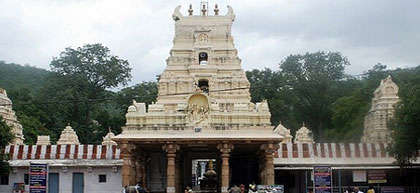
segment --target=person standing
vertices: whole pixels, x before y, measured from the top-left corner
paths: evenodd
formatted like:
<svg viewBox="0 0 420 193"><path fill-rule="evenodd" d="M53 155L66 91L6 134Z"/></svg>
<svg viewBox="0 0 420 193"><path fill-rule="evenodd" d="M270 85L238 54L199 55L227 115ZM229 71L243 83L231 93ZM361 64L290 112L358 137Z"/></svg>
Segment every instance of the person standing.
<svg viewBox="0 0 420 193"><path fill-rule="evenodd" d="M257 192L257 188L255 182L254 181L250 184L249 185L249 189L248 193L256 193Z"/></svg>
<svg viewBox="0 0 420 193"><path fill-rule="evenodd" d="M369 190L368 188L367 193L375 193L375 191L372 185L369 185Z"/></svg>
<svg viewBox="0 0 420 193"><path fill-rule="evenodd" d="M353 189L349 186L348 186L346 190L345 189L344 193L354 193Z"/></svg>
<svg viewBox="0 0 420 193"><path fill-rule="evenodd" d="M359 189L359 187L355 187L354 190L355 193L365 193Z"/></svg>

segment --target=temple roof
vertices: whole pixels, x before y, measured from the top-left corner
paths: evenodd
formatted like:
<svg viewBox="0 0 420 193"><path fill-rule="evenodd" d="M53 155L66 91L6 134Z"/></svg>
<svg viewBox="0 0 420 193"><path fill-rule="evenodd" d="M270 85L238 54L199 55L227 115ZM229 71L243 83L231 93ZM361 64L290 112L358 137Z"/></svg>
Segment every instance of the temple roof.
<svg viewBox="0 0 420 193"><path fill-rule="evenodd" d="M126 128L127 132L120 134L113 139L118 142L126 139L130 139L130 141L139 141L143 142L148 141L157 142L162 141L199 140L206 141L219 140L238 141L245 140L268 141L278 141L280 142L284 137L272 131L272 127L260 128L255 129L229 130L203 130L199 132L195 132L194 130L186 130L180 131L176 130L172 131L168 130L164 131L160 130L158 131L154 130L142 131L141 133L133 132L132 133Z"/></svg>
<svg viewBox="0 0 420 193"><path fill-rule="evenodd" d="M4 152L8 155L10 166L29 166L29 163L34 160L47 163L51 166L105 166L122 165L122 158L120 155L120 150L116 146L90 145L70 145L12 145L6 146Z"/></svg>
<svg viewBox="0 0 420 193"><path fill-rule="evenodd" d="M274 164L280 167L280 165L293 167L298 166L300 167L305 165L310 166L319 164L337 166L379 166L390 165L397 166L395 158L386 151L388 144L384 143L293 143L289 143L285 144L280 144L280 147L275 154ZM415 164L420 164L420 160L416 160Z"/></svg>

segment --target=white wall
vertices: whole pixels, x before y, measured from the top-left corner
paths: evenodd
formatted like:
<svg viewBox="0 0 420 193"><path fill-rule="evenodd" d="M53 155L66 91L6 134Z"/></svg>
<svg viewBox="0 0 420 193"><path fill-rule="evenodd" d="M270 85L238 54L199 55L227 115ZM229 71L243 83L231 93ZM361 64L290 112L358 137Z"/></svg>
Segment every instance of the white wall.
<svg viewBox="0 0 420 193"><path fill-rule="evenodd" d="M117 168L117 172L114 172L111 166L106 167L92 167L92 171L88 173L88 167L67 167L69 171L65 172L63 171L63 167L50 167L50 173L59 173L59 193L72 193L72 179L73 173L84 173L84 193L117 193L121 192L122 186L122 179L121 168L119 165ZM24 174L28 173L28 167L21 167L16 169L9 174L9 185L0 185L0 193L11 193L13 189L13 184L15 183L24 182ZM107 176L106 183L99 183L99 174L104 174Z"/></svg>

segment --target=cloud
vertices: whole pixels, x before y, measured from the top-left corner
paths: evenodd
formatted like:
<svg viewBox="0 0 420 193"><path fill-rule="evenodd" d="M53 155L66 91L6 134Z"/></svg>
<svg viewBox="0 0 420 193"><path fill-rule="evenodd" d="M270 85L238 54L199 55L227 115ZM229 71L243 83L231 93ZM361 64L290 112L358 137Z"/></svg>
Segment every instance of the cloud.
<svg viewBox="0 0 420 193"><path fill-rule="evenodd" d="M231 5L234 9L236 17L232 32L243 66L247 70L267 67L278 70L278 63L291 54L318 51L339 51L350 59L352 65L345 70L351 74L358 74L370 68L378 62L385 64L392 68L419 65L420 58L417 49L420 38L420 14L416 9L420 6L420 2L416 0L399 1L385 0L364 1L360 0L313 0L235 1L231 0L218 3L222 14L226 13L226 5ZM161 73L166 65L165 60L169 55L174 33L174 24L171 16L176 5L183 5L181 10L185 16L191 1L140 1L136 0L114 1L110 0L96 1L64 1L42 0L40 1L0 1L0 60L23 64L27 63L39 67L48 69L52 57L56 56L67 47L78 47L88 43L102 43L111 49L112 53L128 60L132 68L133 84L143 81L155 80L155 76ZM194 0L193 5L196 13L198 13L199 2ZM208 2L212 7L214 2Z"/></svg>

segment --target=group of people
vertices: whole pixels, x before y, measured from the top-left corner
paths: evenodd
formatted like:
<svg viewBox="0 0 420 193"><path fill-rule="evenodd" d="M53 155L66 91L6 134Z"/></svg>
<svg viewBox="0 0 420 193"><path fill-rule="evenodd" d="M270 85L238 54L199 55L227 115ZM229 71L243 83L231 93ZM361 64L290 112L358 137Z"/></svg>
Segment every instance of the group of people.
<svg viewBox="0 0 420 193"><path fill-rule="evenodd" d="M229 193L245 193L246 191L245 186L244 184L240 184L239 187L236 185L232 186L229 190ZM253 183L249 184L248 193L257 193L257 187L255 183L256 182L251 182Z"/></svg>
<svg viewBox="0 0 420 193"><path fill-rule="evenodd" d="M365 193L358 188L360 187L356 187L352 188L349 186L345 191L344 193ZM375 193L375 191L372 185L370 185L367 191L367 193Z"/></svg>
<svg viewBox="0 0 420 193"><path fill-rule="evenodd" d="M141 182L139 182L134 186L126 186L122 189L122 193L149 193L149 192L144 186L143 187Z"/></svg>

